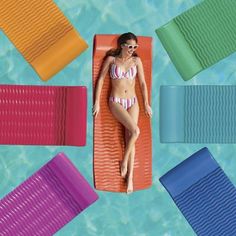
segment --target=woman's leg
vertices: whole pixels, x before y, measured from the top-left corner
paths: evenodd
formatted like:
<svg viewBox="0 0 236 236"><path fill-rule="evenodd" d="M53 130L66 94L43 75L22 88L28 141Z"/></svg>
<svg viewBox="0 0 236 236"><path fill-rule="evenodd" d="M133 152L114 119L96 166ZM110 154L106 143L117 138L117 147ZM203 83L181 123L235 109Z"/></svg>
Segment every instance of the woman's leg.
<svg viewBox="0 0 236 236"><path fill-rule="evenodd" d="M119 103L110 102L109 104L111 112L116 119L129 131L130 135L129 141L127 143L125 150L124 156L121 167L121 173L122 177L125 177L127 173L127 167L130 154L133 148L133 146L139 135L139 129L136 122L134 120L128 112L128 111L123 108Z"/></svg>
<svg viewBox="0 0 236 236"><path fill-rule="evenodd" d="M133 174L134 168L135 150L135 145L133 145L132 151L131 151L128 164L128 169L127 188L127 193L132 193L133 191ZM138 103L135 103L128 111L131 117L132 117L136 124L138 124L139 110L139 108Z"/></svg>

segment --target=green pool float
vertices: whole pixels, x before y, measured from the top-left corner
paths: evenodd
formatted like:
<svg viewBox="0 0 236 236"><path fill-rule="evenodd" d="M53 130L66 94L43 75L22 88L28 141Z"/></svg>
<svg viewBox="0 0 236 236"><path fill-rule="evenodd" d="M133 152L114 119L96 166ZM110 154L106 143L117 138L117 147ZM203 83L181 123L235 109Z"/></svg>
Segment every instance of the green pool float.
<svg viewBox="0 0 236 236"><path fill-rule="evenodd" d="M163 45L167 51L171 59L184 80L188 80L201 71L207 68L233 53L236 51L236 0L206 0L178 16L163 26L157 29L156 32Z"/></svg>

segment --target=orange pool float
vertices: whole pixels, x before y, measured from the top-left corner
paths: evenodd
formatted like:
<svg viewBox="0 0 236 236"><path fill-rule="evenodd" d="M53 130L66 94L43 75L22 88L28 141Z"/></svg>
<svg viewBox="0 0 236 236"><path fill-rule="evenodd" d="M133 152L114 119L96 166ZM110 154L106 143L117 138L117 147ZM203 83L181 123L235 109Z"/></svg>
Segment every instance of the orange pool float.
<svg viewBox="0 0 236 236"><path fill-rule="evenodd" d="M94 185L97 190L116 192L126 192L127 187L126 182L120 175L120 162L123 158L125 145L124 140L124 128L112 115L109 109L108 100L110 93L110 79L107 73L102 90L100 102L100 111L98 115L94 120L94 148L93 152L94 176ZM145 115L141 89L137 80L136 87L136 93L139 103L140 111L138 125L141 132L135 146L136 150L134 169L134 191L144 189L150 187L152 184L152 146L151 123L150 118ZM98 78L105 54L110 48L116 48L118 35L96 35L94 38L93 63L93 87L94 89ZM144 68L145 78L147 85L150 105L151 92L152 70L152 38L148 37L138 36L138 43L140 46L137 51L138 56L141 58Z"/></svg>
<svg viewBox="0 0 236 236"><path fill-rule="evenodd" d="M88 47L85 42L52 0L0 0L0 27L23 56L35 70L42 80L46 81L62 69Z"/></svg>

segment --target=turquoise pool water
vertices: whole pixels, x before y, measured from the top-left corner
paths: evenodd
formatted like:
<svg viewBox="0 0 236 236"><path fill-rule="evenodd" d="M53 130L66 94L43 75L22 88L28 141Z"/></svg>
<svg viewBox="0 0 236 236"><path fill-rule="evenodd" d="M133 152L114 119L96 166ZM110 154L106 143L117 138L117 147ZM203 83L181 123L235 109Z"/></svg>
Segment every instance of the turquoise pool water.
<svg viewBox="0 0 236 236"><path fill-rule="evenodd" d="M97 33L120 33L131 31L138 35L153 36L153 82L152 91L153 117L152 121L153 135L153 185L150 189L134 193L130 196L105 192L98 192L100 199L57 233L57 236L142 236L190 236L195 235L193 231L158 180L160 176L190 155L204 146L208 147L232 181L236 185L236 174L235 170L236 162L234 155L236 151L236 145L174 144L160 144L159 137L159 85L184 85L207 84L236 84L236 72L235 67L236 55L233 55L200 74L188 82L184 82L178 74L155 34L155 29L182 12L200 2L200 0L109 0L66 0L56 0L58 5L89 44L89 49L47 83L47 85L84 85L88 87L88 121L87 146L83 148L72 147L16 146L0 146L0 198L12 190L56 154L61 151L65 152L75 164L91 184L93 183L92 174L92 97L92 81L91 77L93 36ZM37 76L33 70L25 61L3 33L0 32L0 78L1 84L44 84Z"/></svg>

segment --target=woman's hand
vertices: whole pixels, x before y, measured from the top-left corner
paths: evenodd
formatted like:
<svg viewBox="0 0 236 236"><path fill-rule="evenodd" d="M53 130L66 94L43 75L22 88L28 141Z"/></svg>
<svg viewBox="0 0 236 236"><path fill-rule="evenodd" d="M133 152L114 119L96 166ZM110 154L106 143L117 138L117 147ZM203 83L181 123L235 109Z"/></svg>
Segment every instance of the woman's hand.
<svg viewBox="0 0 236 236"><path fill-rule="evenodd" d="M100 106L99 103L95 103L93 107L93 114L95 117L96 118L100 110Z"/></svg>
<svg viewBox="0 0 236 236"><path fill-rule="evenodd" d="M148 105L150 104L145 104L145 113L148 117L152 118L152 108Z"/></svg>

